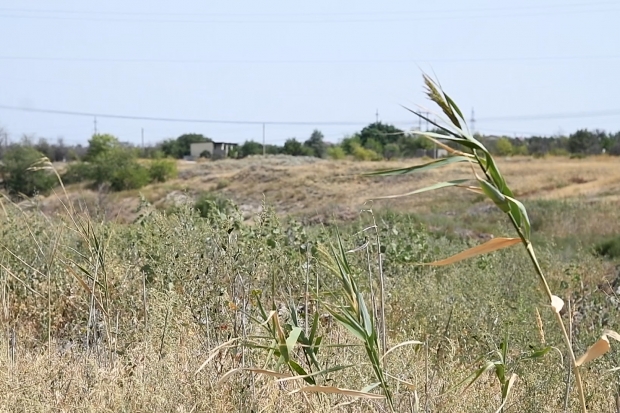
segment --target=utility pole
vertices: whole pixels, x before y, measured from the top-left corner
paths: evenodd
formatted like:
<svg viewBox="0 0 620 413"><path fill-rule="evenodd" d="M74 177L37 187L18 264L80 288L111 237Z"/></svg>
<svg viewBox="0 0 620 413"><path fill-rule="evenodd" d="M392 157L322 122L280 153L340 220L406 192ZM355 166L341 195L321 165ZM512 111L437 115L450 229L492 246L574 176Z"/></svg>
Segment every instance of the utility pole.
<svg viewBox="0 0 620 413"><path fill-rule="evenodd" d="M265 137L265 123L262 124L262 128L263 146L263 157L267 156L266 155Z"/></svg>
<svg viewBox="0 0 620 413"><path fill-rule="evenodd" d="M144 128L141 128L141 144L143 155L144 157L145 153L144 136Z"/></svg>
<svg viewBox="0 0 620 413"><path fill-rule="evenodd" d="M475 117L474 108L472 107L470 123L471 123L471 130L472 134L475 134L476 130L475 129L475 121L476 123Z"/></svg>
<svg viewBox="0 0 620 413"><path fill-rule="evenodd" d="M0 127L0 154L4 152L1 150L2 146L3 144L4 146L4 150L5 152L8 148L8 134L5 130Z"/></svg>
<svg viewBox="0 0 620 413"><path fill-rule="evenodd" d="M376 122L378 125L379 121L379 113L377 108L376 110Z"/></svg>
<svg viewBox="0 0 620 413"><path fill-rule="evenodd" d="M94 120L94 135L97 135L98 131L97 133L97 119L95 115Z"/></svg>

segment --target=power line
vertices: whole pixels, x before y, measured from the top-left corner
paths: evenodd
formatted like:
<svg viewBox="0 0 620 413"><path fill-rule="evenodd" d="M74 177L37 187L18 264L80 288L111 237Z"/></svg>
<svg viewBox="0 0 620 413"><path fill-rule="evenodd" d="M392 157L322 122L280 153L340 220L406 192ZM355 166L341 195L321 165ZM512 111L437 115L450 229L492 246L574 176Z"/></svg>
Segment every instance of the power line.
<svg viewBox="0 0 620 413"><path fill-rule="evenodd" d="M52 114L74 116L117 119L132 120L140 120L170 122L197 123L220 124L257 125L321 125L330 126L366 125L368 121L336 121L332 122L328 121L263 121L241 120L225 120L207 119L162 117L144 116L125 115L117 114L106 114L87 112L61 110L45 109L28 108L6 105L0 105L0 110L8 110L37 113Z"/></svg>
<svg viewBox="0 0 620 413"><path fill-rule="evenodd" d="M128 120L136 120L166 122L194 123L217 124L244 125L258 125L323 126L352 126L367 125L369 121L287 121L241 120L206 119L190 118L182 118L147 116L129 115L62 110L30 108L6 105L0 105L0 110L19 111L23 112L60 115L84 117L94 118L95 128L97 125L97 119L102 118ZM612 109L614 110L570 112L529 115L516 115L476 118L474 122L478 123L481 122L487 123L505 121L529 121L559 119L576 118L586 118L620 116L620 109ZM390 123L399 124L407 124L414 123L414 117L413 119L393 121Z"/></svg>
<svg viewBox="0 0 620 413"><path fill-rule="evenodd" d="M284 19L276 20L258 20L240 19L236 20L206 19L148 19L95 17L81 16L77 17L67 16L6 14L0 15L1 18L25 19L39 20L90 21L112 22L175 23L216 23L231 24L238 23L242 24L255 23L269 24L284 23L288 24L297 23L366 23L389 22L404 22L442 20L452 20L482 18L509 18L546 16L551 15L555 16L562 15L609 12L619 11L618 7L610 8L571 10L550 10L546 12L521 12L517 10L507 14L497 14L502 9L492 10L490 14L469 14L467 10L463 10L459 13L452 15L445 14L452 11L429 11L433 15L417 16L421 13L416 13L416 17L409 17L405 15L415 12L395 13L400 17L390 18L327 18L329 14L324 15L317 19L302 20L289 18L285 15L280 15Z"/></svg>
<svg viewBox="0 0 620 413"><path fill-rule="evenodd" d="M538 120L560 119L573 118L580 118L603 117L620 115L620 109L614 109L612 110L597 111L569 112L549 114L527 115L517 115L501 116L481 118L476 119L479 122L488 122L511 121Z"/></svg>
<svg viewBox="0 0 620 413"><path fill-rule="evenodd" d="M173 12L151 12L109 11L54 9L31 9L9 8L0 8L4 12L31 13L66 14L83 14L106 15L139 16L215 16L234 17L238 16L249 17L280 16L278 17L305 16L358 16L369 15L373 16L380 15L427 14L444 12L457 13L463 13L497 11L504 11L550 9L572 7L610 5L616 5L617 1L600 1L598 2L562 3L532 6L520 6L500 7L478 8L454 9L446 10L436 9L432 10L428 9L424 10L396 10L392 11L380 10L361 12L302 12L280 13L209 13L187 12L183 13Z"/></svg>
<svg viewBox="0 0 620 413"><path fill-rule="evenodd" d="M581 56L533 56L511 57L447 58L424 58L392 59L343 59L339 60L321 59L258 59L254 60L246 59L176 59L154 58L115 58L81 57L9 56L0 56L0 60L7 61L35 61L58 62L101 63L143 63L202 64L214 64L218 63L229 64L247 64L251 63L262 64L284 64L288 63L311 64L354 64L385 63L389 64L400 63L447 63L490 62L510 62L588 60L609 60L620 59L620 55L583 55Z"/></svg>

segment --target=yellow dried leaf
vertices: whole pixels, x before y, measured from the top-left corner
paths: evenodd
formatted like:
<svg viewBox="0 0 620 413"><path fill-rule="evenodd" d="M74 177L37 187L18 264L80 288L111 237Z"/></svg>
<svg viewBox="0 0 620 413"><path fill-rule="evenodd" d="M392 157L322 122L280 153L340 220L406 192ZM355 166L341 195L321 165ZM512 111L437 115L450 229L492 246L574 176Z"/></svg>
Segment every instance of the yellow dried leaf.
<svg viewBox="0 0 620 413"><path fill-rule="evenodd" d="M364 398L371 399L384 399L385 396L378 394L364 392L355 390L343 389L335 387L329 386L305 386L297 390L303 392L324 393L328 393L339 394L354 397Z"/></svg>
<svg viewBox="0 0 620 413"><path fill-rule="evenodd" d="M606 328L603 333L604 336L608 336L620 342L620 334L612 330L607 330Z"/></svg>
<svg viewBox="0 0 620 413"><path fill-rule="evenodd" d="M218 385L224 383L230 377L234 374L244 370L241 368L236 368L231 370L230 370L223 375L218 381L217 383Z"/></svg>
<svg viewBox="0 0 620 413"><path fill-rule="evenodd" d="M467 190L475 193L480 195L484 195L484 194L483 190L479 187L473 186L459 186L457 187L463 188Z"/></svg>
<svg viewBox="0 0 620 413"><path fill-rule="evenodd" d="M212 360L218 355L220 350L231 345L236 341L240 339L238 338L234 338L216 347L212 350L211 351L209 356L196 371L195 374L197 374Z"/></svg>
<svg viewBox="0 0 620 413"><path fill-rule="evenodd" d="M257 373L274 377L281 378L292 377L290 374L286 373L279 373L274 371L262 369L254 368L247 368L245 370Z"/></svg>
<svg viewBox="0 0 620 413"><path fill-rule="evenodd" d="M562 309L564 305L564 301L560 298L557 296L553 295L551 301L551 305L555 312L559 313Z"/></svg>
<svg viewBox="0 0 620 413"><path fill-rule="evenodd" d="M576 366L580 366L599 357L603 355L610 350L610 345L609 341L604 334L599 340L586 351L576 362Z"/></svg>
<svg viewBox="0 0 620 413"><path fill-rule="evenodd" d="M236 368L227 372L218 380L218 384L225 382L229 377L236 373L244 371L248 371L278 378L291 377L291 375L287 373L279 373L274 371L256 368Z"/></svg>
<svg viewBox="0 0 620 413"><path fill-rule="evenodd" d="M455 255L449 258L429 263L425 263L421 265L441 266L455 263L475 256L496 251L501 249L506 248L521 242L521 238L494 238L485 243L472 248Z"/></svg>

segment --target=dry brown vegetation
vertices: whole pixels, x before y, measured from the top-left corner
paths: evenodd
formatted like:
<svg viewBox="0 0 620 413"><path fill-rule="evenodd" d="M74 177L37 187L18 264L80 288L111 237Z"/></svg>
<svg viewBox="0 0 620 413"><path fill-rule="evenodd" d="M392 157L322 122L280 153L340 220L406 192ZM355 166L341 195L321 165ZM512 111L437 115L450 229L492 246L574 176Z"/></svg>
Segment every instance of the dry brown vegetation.
<svg viewBox="0 0 620 413"><path fill-rule="evenodd" d="M131 221L136 216L133 212L138 204L138 195L143 194L150 203L163 208L210 191L218 196L232 199L249 218L259 211L264 200L279 213L300 215L314 222L354 219L360 209L369 198L406 192L442 181L446 173L455 178L471 176L471 168L461 164L416 175L379 179L362 177L361 174L374 170L409 166L428 161L422 159L377 162L333 161L302 157L278 156L256 157L243 159L201 162L178 161L179 178L165 183L151 185L141 190L109 194L101 194L76 186L68 189L78 198L95 210L99 204L107 207L109 217L119 217L123 221ZM600 156L581 159L571 159L564 157L551 157L540 159L529 157L498 158L497 162L499 167L508 178L508 183L520 199L543 199L548 200L579 199L589 202L620 202L620 160L616 157ZM465 200L475 200L475 196L456 189L449 189L440 193L421 194L416 197L374 202L375 208L388 207L397 211L425 213L454 201L454 197ZM59 210L56 196L52 195L48 200L42 200L45 210Z"/></svg>
<svg viewBox="0 0 620 413"><path fill-rule="evenodd" d="M227 372L240 368L274 369L275 360L265 349L238 345L243 341L269 346L252 291L261 290L265 303L304 305L304 279L320 280L322 299L338 285L315 257L299 252L302 244L318 245L334 241L334 235L317 227L284 224L290 213L309 223L338 222L348 249L364 242L358 231L369 225L368 214L358 212L369 198L405 192L451 178L471 177L471 168L461 165L410 176L379 178L360 177L361 172L410 165L417 162L360 162L281 157L179 164L180 179L144 188L143 195L161 209L206 190L234 200L248 218L260 213L256 223L231 230L227 219L205 221L184 210L167 217L149 208L138 223L127 225L102 222L79 212L63 213L64 194L41 201L43 211L59 211L55 217L39 214L36 207L19 209L7 203L0 215L2 233L0 257L0 411L284 412L387 412L384 403L332 394L292 393L304 384L301 380L279 383L272 377L248 371ZM545 343L560 347L561 339L541 298L523 251L511 249L442 269L418 268L411 263L443 258L479 242L479 233L503 234L509 231L481 197L458 188L406 198L373 202L385 254L388 345L418 339L426 345L402 347L386 359L386 371L403 382L392 381L398 411L495 411L500 403L499 386L492 375L486 375L463 394L461 380L478 367L477 358L497 346L505 333L510 336L512 358ZM620 277L615 266L590 254L588 238L620 232L620 162L614 158L497 159L500 170L531 213L533 233L544 242L539 255L554 291L572 305L562 315L570 319L576 350L583 352L607 325L617 329ZM575 389L565 398L566 361L554 350L541 360L514 368L520 374L506 409L510 412L562 412L566 402L575 410L578 404ZM327 316L318 328L326 345L319 354L323 368L349 364L355 367L328 374L323 384L359 390L376 381L358 341ZM604 371L620 364L620 357L617 350L583 370L590 411L616 411L617 377ZM139 193L99 194L69 187L69 196L95 213L98 206L126 222L135 220ZM368 271L377 275L376 246L372 242L350 258L364 293L369 295ZM542 316L543 339L537 324L536 309ZM291 315L279 307L282 322L289 322ZM277 212L262 211L263 200ZM198 374L201 363L213 356Z"/></svg>

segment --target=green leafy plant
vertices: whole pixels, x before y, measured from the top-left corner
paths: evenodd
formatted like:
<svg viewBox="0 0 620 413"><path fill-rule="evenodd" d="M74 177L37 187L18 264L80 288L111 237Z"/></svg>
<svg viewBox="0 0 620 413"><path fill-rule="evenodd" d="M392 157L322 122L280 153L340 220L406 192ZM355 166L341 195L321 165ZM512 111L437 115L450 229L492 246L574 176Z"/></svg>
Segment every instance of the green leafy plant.
<svg viewBox="0 0 620 413"><path fill-rule="evenodd" d="M149 174L151 181L158 182L164 182L168 180L176 177L178 173L175 160L169 159L156 159L151 161L148 167Z"/></svg>
<svg viewBox="0 0 620 413"><path fill-rule="evenodd" d="M378 340L378 335L374 319L367 307L363 296L352 275L352 270L347 260L346 253L338 235L338 250L332 249L332 263L329 267L340 279L344 304L338 306L332 305L326 306L331 315L351 333L362 342L378 383L382 389L390 407L393 411L393 398L384 373L381 361L381 352Z"/></svg>
<svg viewBox="0 0 620 413"><path fill-rule="evenodd" d="M22 145L11 146L5 153L0 168L0 183L8 193L16 197L24 196L30 197L40 193L46 194L57 185L56 177L45 170L34 170L30 168L44 156L33 147Z"/></svg>
<svg viewBox="0 0 620 413"><path fill-rule="evenodd" d="M327 148L327 154L330 159L336 160L340 160L345 158L346 157L346 153L345 152L341 146L332 146Z"/></svg>
<svg viewBox="0 0 620 413"><path fill-rule="evenodd" d="M499 348L492 351L479 360L487 359L481 367L474 372L470 381L465 390L475 383L485 373L493 371L500 385L502 402L496 413L503 413L511 390L518 377L515 371L516 367L523 361L539 359L549 352L551 346L546 346L540 349L533 349L530 351L522 354L514 360L509 357L508 348L508 340L506 336L500 344ZM495 356L489 360L487 356Z"/></svg>

